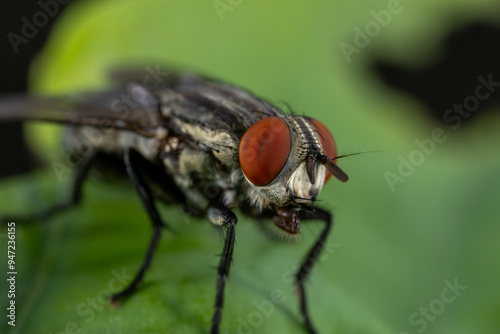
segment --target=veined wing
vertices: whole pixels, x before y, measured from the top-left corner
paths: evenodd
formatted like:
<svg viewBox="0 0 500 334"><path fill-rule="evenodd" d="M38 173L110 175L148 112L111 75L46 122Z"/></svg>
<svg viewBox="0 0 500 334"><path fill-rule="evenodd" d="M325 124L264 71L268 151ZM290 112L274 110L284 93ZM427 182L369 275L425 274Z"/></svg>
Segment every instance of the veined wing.
<svg viewBox="0 0 500 334"><path fill-rule="evenodd" d="M19 121L41 121L77 125L86 125L103 128L113 128L134 131L145 136L154 136L158 127L162 125L161 116L159 112L157 98L143 87L136 84L131 84L124 88L98 93L87 93L75 96L46 97L42 96L17 95L0 98L0 122Z"/></svg>
<svg viewBox="0 0 500 334"><path fill-rule="evenodd" d="M230 135L237 141L252 124L263 117L279 115L280 111L265 101L256 97L244 89L214 80L186 74L172 74L161 77L155 87L139 84L141 76L134 71L131 76L126 73L118 76L137 83L131 83L111 91L88 93L72 96L49 97L20 95L0 98L0 121L43 121L76 125L86 125L103 128L112 128L129 130L148 137L154 137L159 127L164 126L175 132L185 134L192 139L200 142L207 139L207 133L214 131ZM118 84L124 84L118 80Z"/></svg>

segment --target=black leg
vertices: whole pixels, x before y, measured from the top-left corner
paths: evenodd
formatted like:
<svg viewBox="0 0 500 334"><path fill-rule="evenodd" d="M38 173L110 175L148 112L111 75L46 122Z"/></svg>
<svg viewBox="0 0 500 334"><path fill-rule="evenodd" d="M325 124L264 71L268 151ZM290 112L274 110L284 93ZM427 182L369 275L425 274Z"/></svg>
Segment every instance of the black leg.
<svg viewBox="0 0 500 334"><path fill-rule="evenodd" d="M143 262L138 272L130 284L125 289L111 296L111 303L118 304L129 296L134 293L138 285L142 280L146 270L150 264L158 244L161 232L161 228L165 226L162 221L154 203L154 198L149 187L139 173L138 169L139 165L143 166L147 166L147 160L136 151L130 148L125 150L124 155L124 160L127 173L132 183L136 189L149 216L153 226L153 233Z"/></svg>
<svg viewBox="0 0 500 334"><path fill-rule="evenodd" d="M226 208L219 209L211 208L212 212L208 213L219 216L225 228L227 229L224 243L224 247L222 252L221 257L217 271L218 272L216 290L215 308L212 319L211 334L218 334L221 320L224 295L224 291L226 279L229 274L230 266L231 264L235 238L235 227L237 219L233 212Z"/></svg>
<svg viewBox="0 0 500 334"><path fill-rule="evenodd" d="M153 227L153 233L145 256L142 265L131 283L123 290L115 294L111 298L111 303L118 304L134 293L138 285L142 280L147 269L150 265L159 241L161 232L161 228L166 227L161 218L155 206L155 198L145 178L153 184L158 185L161 191L181 205L185 212L195 215L199 215L199 210L187 204L185 196L181 189L175 183L165 172L161 167L152 163L132 148L127 148L124 153L124 161L127 173L132 183L135 187L151 220Z"/></svg>
<svg viewBox="0 0 500 334"><path fill-rule="evenodd" d="M83 182L88 175L88 173L92 164L100 153L97 151L93 151L83 157L83 158L77 169L72 185L70 196L66 199L55 205L49 208L30 216L24 217L16 217L15 221L22 224L26 224L35 221L44 221L57 214L76 205L80 202ZM2 221L6 221L3 218Z"/></svg>
<svg viewBox="0 0 500 334"><path fill-rule="evenodd" d="M312 323L308 310L304 282L318 258L324 246L326 240L333 224L332 219L332 214L321 209L315 209L315 211L310 212L302 211L299 215L302 221L307 220L321 220L325 222L325 227L313 246L302 262L299 269L295 275L297 294L298 294L300 310L304 317L306 326L309 333L313 334L317 333Z"/></svg>

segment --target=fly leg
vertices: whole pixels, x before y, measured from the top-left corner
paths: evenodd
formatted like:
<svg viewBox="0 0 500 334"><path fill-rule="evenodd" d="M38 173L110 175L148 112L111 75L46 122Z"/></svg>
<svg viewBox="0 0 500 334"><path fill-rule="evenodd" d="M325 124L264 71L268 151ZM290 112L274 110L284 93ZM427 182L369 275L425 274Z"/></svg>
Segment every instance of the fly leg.
<svg viewBox="0 0 500 334"><path fill-rule="evenodd" d="M237 218L232 211L226 208L210 208L208 213L212 221L217 221L226 228L226 234L223 249L217 271L216 295L215 304L215 308L212 319L211 334L218 334L222 315L222 310L223 304L225 283L229 273L233 253L235 238L235 226L237 222Z"/></svg>
<svg viewBox="0 0 500 334"><path fill-rule="evenodd" d="M295 276L296 287L299 301L300 310L304 317L307 329L310 334L316 334L317 332L312 324L307 305L304 283L310 272L313 266L317 260L324 246L326 240L333 224L332 218L332 214L327 211L317 208L313 212L300 211L299 216L302 221L307 220L322 220L325 224L325 226L319 237L302 262Z"/></svg>
<svg viewBox="0 0 500 334"><path fill-rule="evenodd" d="M173 181L161 168L153 164L132 148L127 148L124 153L124 161L127 173L130 180L136 189L149 216L153 227L153 231L147 251L142 264L136 275L129 285L121 291L111 296L111 303L118 304L136 291L138 285L142 280L146 271L150 265L159 241L162 228L167 226L163 222L155 206L155 199L149 186L141 175L147 175L148 179L153 181L157 184L160 184L164 190L168 190L168 193L180 203L184 209L189 208L185 203L185 196Z"/></svg>
<svg viewBox="0 0 500 334"><path fill-rule="evenodd" d="M30 216L24 217L16 217L15 221L19 223L23 223L25 224L34 221L43 221L63 211L79 204L81 197L83 182L88 175L88 173L92 164L98 157L101 152L94 150L84 156L77 169L71 188L70 196L66 199L55 205L49 208ZM2 221L6 221L4 218Z"/></svg>

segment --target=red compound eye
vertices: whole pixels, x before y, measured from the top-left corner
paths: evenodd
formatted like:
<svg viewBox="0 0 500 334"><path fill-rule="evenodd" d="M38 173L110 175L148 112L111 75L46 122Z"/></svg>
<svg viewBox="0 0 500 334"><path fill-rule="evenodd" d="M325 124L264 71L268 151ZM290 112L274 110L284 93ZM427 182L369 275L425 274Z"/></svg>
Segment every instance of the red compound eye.
<svg viewBox="0 0 500 334"><path fill-rule="evenodd" d="M291 137L289 128L285 121L279 117L268 117L258 121L249 128L242 137L239 147L239 159L242 170L248 180L256 186L263 186L268 184L277 177L286 163L291 147Z"/></svg>
<svg viewBox="0 0 500 334"><path fill-rule="evenodd" d="M322 144L324 153L326 156L332 159L337 156L337 151L334 139L332 135L325 125L319 121L311 118L311 122L319 133L320 140ZM325 184L329 180L332 175L330 172L326 171L325 178ZM336 160L333 161L336 162Z"/></svg>

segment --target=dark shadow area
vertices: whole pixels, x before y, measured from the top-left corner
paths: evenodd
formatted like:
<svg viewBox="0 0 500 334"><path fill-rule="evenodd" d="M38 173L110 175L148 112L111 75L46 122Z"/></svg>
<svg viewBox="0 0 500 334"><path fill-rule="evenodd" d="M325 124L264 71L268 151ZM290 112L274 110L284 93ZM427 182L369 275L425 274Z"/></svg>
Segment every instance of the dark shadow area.
<svg viewBox="0 0 500 334"><path fill-rule="evenodd" d="M416 69L393 64L379 58L373 61L371 67L384 83L390 87L410 95L417 99L425 105L430 116L438 122L451 124L457 122L457 116L466 124L478 117L487 117L486 110L493 111L492 107L500 105L500 28L480 23L474 23L449 32L442 42L442 54L437 61L424 68Z"/></svg>
<svg viewBox="0 0 500 334"><path fill-rule="evenodd" d="M27 88L28 71L33 58L43 46L54 23L67 5L62 4L70 1L44 0L24 0L22 1L1 1L0 6L0 37L0 61L2 69L2 75L0 81L0 94L4 95L14 93L25 92ZM0 178L8 175L25 173L40 165L39 161L31 154L24 141L21 122L13 123L0 123Z"/></svg>

